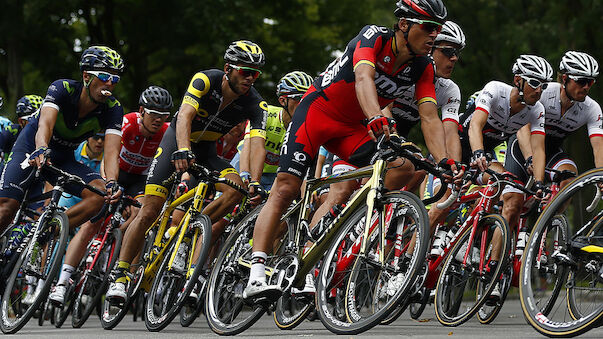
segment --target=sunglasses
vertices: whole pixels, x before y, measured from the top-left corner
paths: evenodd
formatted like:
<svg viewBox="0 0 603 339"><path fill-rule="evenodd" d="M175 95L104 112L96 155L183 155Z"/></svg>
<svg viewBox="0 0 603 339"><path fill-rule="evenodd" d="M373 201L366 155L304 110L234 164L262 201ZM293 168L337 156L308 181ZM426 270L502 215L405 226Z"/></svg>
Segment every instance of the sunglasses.
<svg viewBox="0 0 603 339"><path fill-rule="evenodd" d="M244 77L248 77L250 76L254 78L252 79L257 79L263 71L250 67L242 66L230 65L230 68L237 70L240 75Z"/></svg>
<svg viewBox="0 0 603 339"><path fill-rule="evenodd" d="M542 90L544 90L548 87L548 83L546 82L544 82L538 79L521 76L528 84L528 85L534 89L536 89L540 87L542 87Z"/></svg>
<svg viewBox="0 0 603 339"><path fill-rule="evenodd" d="M304 94L288 94L290 95L285 95L285 97L286 97L293 100L300 101L302 99L303 95Z"/></svg>
<svg viewBox="0 0 603 339"><path fill-rule="evenodd" d="M99 135L95 135L91 137L92 139L97 140L104 140L105 138L104 134L103 136Z"/></svg>
<svg viewBox="0 0 603 339"><path fill-rule="evenodd" d="M590 87L591 86L595 83L595 79L591 78L587 78L569 75L568 77L579 85L579 86L584 87L587 85Z"/></svg>
<svg viewBox="0 0 603 339"><path fill-rule="evenodd" d="M406 20L420 25L419 27L425 31L429 33L431 33L434 31L439 34L441 32L442 28L442 23L437 22L435 21L420 19L406 18Z"/></svg>
<svg viewBox="0 0 603 339"><path fill-rule="evenodd" d="M144 112L149 115L150 115L151 118L156 119L160 118L162 119L167 118L170 114L170 112L164 112L150 109L144 108L143 107Z"/></svg>
<svg viewBox="0 0 603 339"><path fill-rule="evenodd" d="M435 46L435 48L439 49L443 55L444 54L447 58L452 58L453 56L460 57L460 50L457 49L453 47L447 46Z"/></svg>
<svg viewBox="0 0 603 339"><path fill-rule="evenodd" d="M120 76L118 75L114 75L107 72L99 71L87 71L87 73L93 75L103 82L107 82L110 79L112 84L117 84L120 80Z"/></svg>

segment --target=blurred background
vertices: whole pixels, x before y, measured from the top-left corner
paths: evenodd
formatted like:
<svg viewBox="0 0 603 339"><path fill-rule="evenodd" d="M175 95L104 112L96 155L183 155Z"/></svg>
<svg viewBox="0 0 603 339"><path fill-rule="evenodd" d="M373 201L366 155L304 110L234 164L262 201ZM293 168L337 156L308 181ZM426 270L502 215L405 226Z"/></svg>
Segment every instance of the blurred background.
<svg viewBox="0 0 603 339"><path fill-rule="evenodd" d="M78 64L82 50L93 44L103 44L116 49L125 61L126 67L121 81L114 91L127 112L137 110L139 93L151 84L167 88L178 105L193 74L197 71L212 68L223 69L223 51L232 40L250 39L261 46L267 58L266 69L255 85L269 104L278 104L274 85L282 75L293 70L302 70L317 76L359 31L366 23L393 27L395 0L186 0L168 1L146 0L63 0L59 2L44 0L2 0L0 15L0 95L5 99L2 115L13 119L16 100L26 94L45 95L50 82L62 78L82 79ZM599 27L603 20L603 1L591 0L555 1L533 0L444 0L449 12L448 18L461 26L467 38L467 44L451 77L461 88L463 103L473 93L493 79L511 83L511 67L517 55L526 53L544 56L557 71L561 55L569 49L590 53L602 64L603 33ZM566 150L575 157L582 172L592 166L592 152L581 149L588 140L584 129L567 141ZM598 101L603 100L603 84L595 84L589 96ZM417 129L413 134L421 140Z"/></svg>

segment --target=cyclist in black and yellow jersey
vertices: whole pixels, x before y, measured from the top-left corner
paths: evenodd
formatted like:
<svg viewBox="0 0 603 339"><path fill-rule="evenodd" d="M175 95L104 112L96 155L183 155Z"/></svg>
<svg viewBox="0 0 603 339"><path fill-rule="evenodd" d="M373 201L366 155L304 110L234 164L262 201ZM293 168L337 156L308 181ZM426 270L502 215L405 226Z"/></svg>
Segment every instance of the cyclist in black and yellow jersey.
<svg viewBox="0 0 603 339"><path fill-rule="evenodd" d="M261 189L259 182L261 177L264 160L265 118L267 104L252 85L261 73L260 68L265 64L265 57L260 47L253 42L241 40L230 44L224 56L225 63L224 70L213 69L197 72L193 77L184 96L181 107L163 137L148 174L142 208L125 233L118 265L114 274L115 279L111 284L106 296L117 301L126 299L126 274L132 261L141 250L145 232L157 217L166 198L169 188L160 184L174 171L185 172L193 161L212 169L220 171L221 175L239 184L243 184L236 170L227 162L218 157L216 151L216 140L226 133L237 124L248 119L251 125L250 138L252 152L250 193L255 196ZM218 185L217 189L222 191L222 196L209 204L204 211L214 223L230 211L242 198L238 192L231 188Z"/></svg>

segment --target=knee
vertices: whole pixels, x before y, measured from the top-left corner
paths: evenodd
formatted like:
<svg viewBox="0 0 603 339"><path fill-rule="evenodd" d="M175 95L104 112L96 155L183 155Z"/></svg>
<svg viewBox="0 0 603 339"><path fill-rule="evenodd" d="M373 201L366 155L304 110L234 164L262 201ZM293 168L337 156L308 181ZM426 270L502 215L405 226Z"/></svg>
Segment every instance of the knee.
<svg viewBox="0 0 603 339"><path fill-rule="evenodd" d="M523 200L520 195L518 198L514 196L512 197L504 200L503 209L503 214L514 218L518 216L521 210L523 202ZM507 221L511 222L510 220Z"/></svg>
<svg viewBox="0 0 603 339"><path fill-rule="evenodd" d="M327 199L335 203L342 203L346 202L355 190L356 184L353 180L350 182L344 182L333 184L331 185Z"/></svg>
<svg viewBox="0 0 603 339"><path fill-rule="evenodd" d="M7 226L11 222L15 215L19 207L19 203L13 199L2 198L0 201L0 230Z"/></svg>
<svg viewBox="0 0 603 339"><path fill-rule="evenodd" d="M279 177L276 183L272 188L271 192L271 196L276 197L278 201L282 201L288 205L299 195L300 190L301 180L296 180L291 178L287 177Z"/></svg>
<svg viewBox="0 0 603 339"><path fill-rule="evenodd" d="M241 202L243 195L236 190L228 188L230 189L227 189L222 192L222 196L221 198L224 203L229 205L233 207L237 204Z"/></svg>

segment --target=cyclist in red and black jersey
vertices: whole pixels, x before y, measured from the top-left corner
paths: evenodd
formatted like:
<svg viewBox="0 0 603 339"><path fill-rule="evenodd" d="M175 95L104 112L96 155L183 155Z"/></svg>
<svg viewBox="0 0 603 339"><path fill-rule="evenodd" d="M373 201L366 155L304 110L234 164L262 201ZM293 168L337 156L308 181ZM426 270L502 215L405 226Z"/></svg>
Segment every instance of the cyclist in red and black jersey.
<svg viewBox="0 0 603 339"><path fill-rule="evenodd" d="M389 137L389 120L381 114L381 110L412 85L416 85L416 97L420 112L432 117L424 122L432 127L433 154L437 161L448 159L443 128L437 112L434 85L434 68L432 60L427 55L430 51L446 17L447 11L441 0L400 0L395 11L398 20L393 31L386 28L373 25L365 26L356 37L349 42L342 56L332 62L307 91L296 110L282 149L279 172L267 203L259 215L254 232L252 262L249 283L243 294L244 298L266 297L271 298L281 294L278 286L267 286L264 263L271 248L282 214L298 194L302 179L321 146L356 166L367 165L375 150L375 138L382 133ZM412 165L405 164L388 173L385 184L389 188L400 188L412 175ZM324 203L315 214L314 223L331 207ZM349 197L341 197L344 202Z"/></svg>

